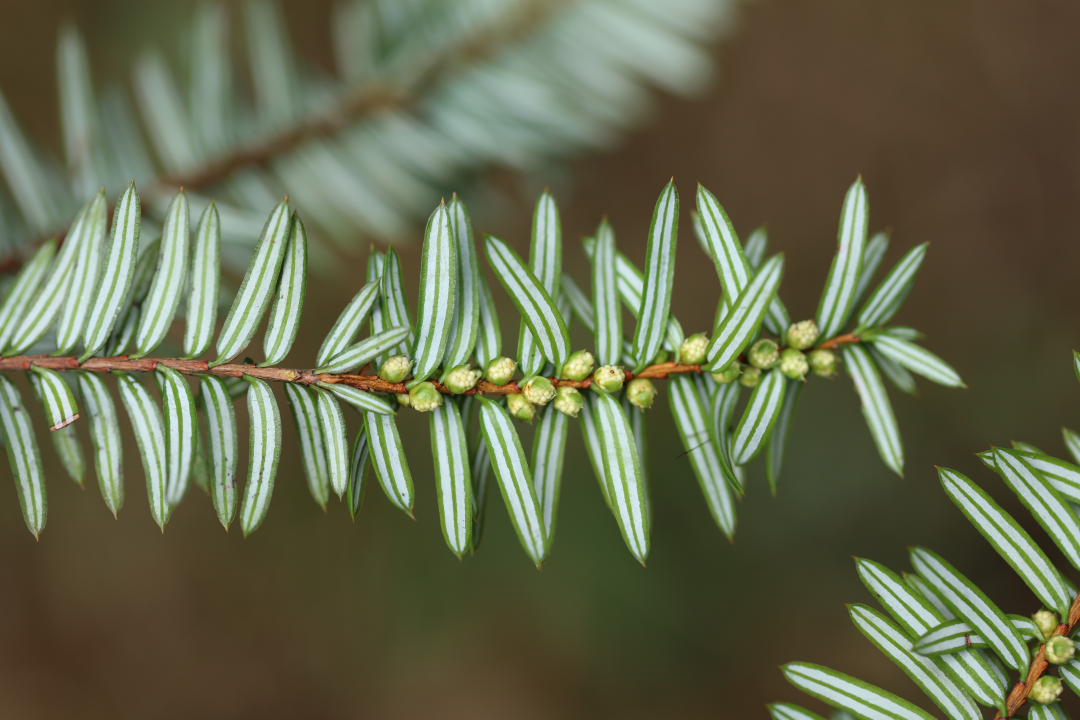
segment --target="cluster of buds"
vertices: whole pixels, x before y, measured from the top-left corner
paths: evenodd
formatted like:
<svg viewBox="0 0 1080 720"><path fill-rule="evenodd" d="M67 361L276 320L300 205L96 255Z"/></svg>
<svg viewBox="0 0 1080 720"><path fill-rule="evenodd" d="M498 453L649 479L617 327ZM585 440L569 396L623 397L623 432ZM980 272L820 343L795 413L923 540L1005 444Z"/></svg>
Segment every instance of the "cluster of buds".
<svg viewBox="0 0 1080 720"><path fill-rule="evenodd" d="M561 378L566 380L577 381L582 381L589 377L595 366L595 358L592 353L586 350L581 350L571 353L564 365L561 372Z"/></svg>
<svg viewBox="0 0 1080 720"><path fill-rule="evenodd" d="M500 386L507 384L513 377L516 367L516 363L512 359L505 357L499 357L493 359L488 362L484 369L484 378L489 382L495 385Z"/></svg>
<svg viewBox="0 0 1080 720"><path fill-rule="evenodd" d="M536 411L535 405L528 400L522 393L512 393L507 395L507 408L512 417L519 420L530 424L535 417Z"/></svg>
<svg viewBox="0 0 1080 720"><path fill-rule="evenodd" d="M734 360L720 371L712 373L713 379L719 383L729 383L739 378L742 371L742 366L739 361Z"/></svg>
<svg viewBox="0 0 1080 720"><path fill-rule="evenodd" d="M545 405L553 399L556 394L556 390L554 386L548 378L537 375L527 380L522 388L522 393L526 400L535 405Z"/></svg>
<svg viewBox="0 0 1080 720"><path fill-rule="evenodd" d="M433 383L425 381L417 384L409 390L407 404L415 410L419 412L431 412L443 404L443 398L441 393L437 389ZM401 396L398 396L400 403Z"/></svg>
<svg viewBox="0 0 1080 720"><path fill-rule="evenodd" d="M411 362L405 355L395 355L390 357L382 363L378 370L378 377L386 382L397 383L403 382L408 376L411 369Z"/></svg>
<svg viewBox="0 0 1080 720"><path fill-rule="evenodd" d="M680 348L678 362L685 364L695 364L699 365L705 362L706 358L706 352L708 345L708 337L703 333L697 333L685 339Z"/></svg>
<svg viewBox="0 0 1080 720"><path fill-rule="evenodd" d="M652 381L646 378L637 378L628 383L626 392L629 402L633 405L642 409L648 409L652 406L657 392L656 388Z"/></svg>
<svg viewBox="0 0 1080 720"><path fill-rule="evenodd" d="M557 390L553 405L556 410L571 417L577 418L583 406L583 398L581 394L577 389L567 386L560 386Z"/></svg>
<svg viewBox="0 0 1080 720"><path fill-rule="evenodd" d="M625 381L625 374L622 368L611 365L606 365L599 368L593 373L592 380L592 387L608 393L615 393L621 390Z"/></svg>
<svg viewBox="0 0 1080 720"><path fill-rule="evenodd" d="M453 394L463 394L473 389L481 377L482 373L478 370L472 368L471 364L466 364L452 368L444 377L442 382Z"/></svg>

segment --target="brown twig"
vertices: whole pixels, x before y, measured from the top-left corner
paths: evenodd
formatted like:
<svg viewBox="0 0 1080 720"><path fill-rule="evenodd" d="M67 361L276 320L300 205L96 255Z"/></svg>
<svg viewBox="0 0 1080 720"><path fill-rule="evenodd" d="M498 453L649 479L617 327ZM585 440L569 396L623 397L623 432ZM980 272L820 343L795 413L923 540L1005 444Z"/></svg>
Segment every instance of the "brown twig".
<svg viewBox="0 0 1080 720"><path fill-rule="evenodd" d="M1007 699L1006 706L1007 714L1003 717L1012 718L1024 704L1031 689L1048 667L1048 663L1045 659L1045 644L1039 646L1037 655L1030 666L1028 675L1025 682L1016 684ZM1051 637L1061 635L1066 636L1070 635L1080 619L1080 594L1078 594L1071 606L1067 623L1059 624ZM1002 720L1002 716L999 710L995 715L994 720Z"/></svg>
<svg viewBox="0 0 1080 720"><path fill-rule="evenodd" d="M825 341L817 346L817 349L835 349L841 345L850 344L858 344L861 340L860 336L849 333L847 333Z"/></svg>

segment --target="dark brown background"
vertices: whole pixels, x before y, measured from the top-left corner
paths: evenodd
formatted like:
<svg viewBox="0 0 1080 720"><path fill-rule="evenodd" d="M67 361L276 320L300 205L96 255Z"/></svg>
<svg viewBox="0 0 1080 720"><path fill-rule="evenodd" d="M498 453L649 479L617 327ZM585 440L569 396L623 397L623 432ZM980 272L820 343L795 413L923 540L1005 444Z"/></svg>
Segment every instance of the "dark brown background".
<svg viewBox="0 0 1080 720"><path fill-rule="evenodd" d="M609 213L623 249L640 261L653 201L669 175L679 183L684 209L674 310L690 332L708 327L719 286L688 229L695 180L720 197L742 234L768 221L774 249L788 253L784 298L795 317L811 316L831 257L842 193L860 172L870 189L872 229L894 228L889 263L917 242L933 243L916 291L898 320L926 331L928 346L956 365L971 389L948 390L925 383L922 398L893 397L909 455L905 480L888 474L876 456L848 379L811 382L796 417L789 450L790 471L776 500L768 497L760 469L754 469L735 545L726 543L708 516L661 402L650 420L656 518L648 570L630 558L587 470L578 440L571 443L554 554L540 574L531 568L497 502L479 555L458 564L439 534L423 417L404 420L418 492L416 524L396 512L374 487L355 525L336 501L324 517L303 487L290 427L270 516L250 539L221 532L207 499L193 493L162 536L150 520L136 457L128 457L128 500L118 523L109 516L91 480L82 492L51 467L49 525L37 544L24 528L11 482L0 482L0 717L615 717L628 718L765 717L765 701L805 699L785 682L776 666L794 659L822 662L923 702L918 690L849 625L843 603L871 601L855 576L851 554L906 568L905 545L927 544L957 564L1009 612L1030 613L1039 605L939 490L934 463L968 471L1015 512L1020 508L971 453L1015 437L1063 454L1058 427L1080 423L1070 349L1077 346L1077 210L1080 182L1080 5L1060 0L1022 3L801 1L765 0L745 6L737 32L718 45L719 82L696 101L665 99L647 127L610 154L586 158L573 166L573 190L562 193L568 265L584 260L575 238ZM126 76L125 60L146 44L169 43L188 3L1 1L0 6L0 87L35 137L57 148L53 59L56 26L72 15L88 35L97 78ZM359 282L346 276L313 296L293 361L303 364ZM327 64L325 4L287 2L300 53ZM518 217L477 217L475 223L524 247L530 198L520 196ZM419 258L406 251L406 273L415 280Z"/></svg>

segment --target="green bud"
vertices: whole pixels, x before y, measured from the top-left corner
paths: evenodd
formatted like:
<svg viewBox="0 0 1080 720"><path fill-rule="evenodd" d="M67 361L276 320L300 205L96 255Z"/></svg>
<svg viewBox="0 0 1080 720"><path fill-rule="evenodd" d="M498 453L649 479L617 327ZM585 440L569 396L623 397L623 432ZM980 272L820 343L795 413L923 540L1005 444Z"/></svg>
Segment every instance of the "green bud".
<svg viewBox="0 0 1080 720"><path fill-rule="evenodd" d="M495 385L502 386L509 382L513 377L516 367L516 363L508 357L499 357L488 362L484 371L484 376L488 381Z"/></svg>
<svg viewBox="0 0 1080 720"><path fill-rule="evenodd" d="M453 394L462 394L472 389L480 379L482 373L478 370L472 369L470 364L454 367L443 379L443 383Z"/></svg>
<svg viewBox="0 0 1080 720"><path fill-rule="evenodd" d="M379 378L387 382L398 383L403 382L408 376L411 369L411 362L405 355L395 355L390 357L382 363L377 373Z"/></svg>
<svg viewBox="0 0 1080 720"><path fill-rule="evenodd" d="M522 393L529 402L538 405L545 405L555 397L556 393L555 387L548 378L541 376L534 376L527 381L522 389Z"/></svg>
<svg viewBox="0 0 1080 720"><path fill-rule="evenodd" d="M660 350L655 357L653 362L656 364L662 364L668 361L669 357L669 352L666 350Z"/></svg>
<svg viewBox="0 0 1080 720"><path fill-rule="evenodd" d="M1032 619L1042 634L1044 640L1048 640L1053 635L1057 628L1059 623L1057 613L1043 609L1032 615Z"/></svg>
<svg viewBox="0 0 1080 720"><path fill-rule="evenodd" d="M627 386L627 397L631 404L642 409L649 409L653 404L657 391L651 380L644 378L638 378L631 381Z"/></svg>
<svg viewBox="0 0 1080 720"><path fill-rule="evenodd" d="M1033 684L1028 694L1028 699L1035 702L1045 705L1056 701L1061 695L1063 688L1062 684L1059 678L1052 676L1044 675Z"/></svg>
<svg viewBox="0 0 1080 720"><path fill-rule="evenodd" d="M524 422L531 423L534 418L536 413L535 407L522 393L512 393L507 395L508 410L513 417Z"/></svg>
<svg viewBox="0 0 1080 720"><path fill-rule="evenodd" d="M442 395L435 387L433 383L424 381L410 389L409 394L411 407L419 412L429 412L433 411L443 403L443 399Z"/></svg>
<svg viewBox="0 0 1080 720"><path fill-rule="evenodd" d="M720 371L712 374L713 379L720 383L728 383L737 379L742 371L742 365L737 360L733 360L732 362Z"/></svg>
<svg viewBox="0 0 1080 720"><path fill-rule="evenodd" d="M1045 659L1052 664L1061 665L1072 660L1075 654L1075 644L1073 640L1067 637L1061 635L1057 635L1050 638L1045 645Z"/></svg>
<svg viewBox="0 0 1080 720"><path fill-rule="evenodd" d="M593 373L592 380L593 380L592 387L601 391L611 393L618 392L623 386L625 379L625 373L621 368L611 365L606 365L599 368Z"/></svg>
<svg viewBox="0 0 1080 720"><path fill-rule="evenodd" d="M581 350L571 353L562 369L561 375L561 379L576 381L583 381L592 373L595 366L595 358L592 353L586 350Z"/></svg>
<svg viewBox="0 0 1080 720"><path fill-rule="evenodd" d="M680 347L679 356L680 363L687 364L702 364L706 359L706 352L708 345L708 337L703 333L696 333L685 339Z"/></svg>
<svg viewBox="0 0 1080 720"><path fill-rule="evenodd" d="M779 368L782 373L789 378L799 380L803 378L809 370L809 364L804 354L799 350L792 348L787 348L781 354Z"/></svg>
<svg viewBox="0 0 1080 720"><path fill-rule="evenodd" d="M768 339L761 339L756 342L751 347L747 355L748 362L755 367L763 369L770 369L779 363L779 347L775 341Z"/></svg>
<svg viewBox="0 0 1080 720"><path fill-rule="evenodd" d="M798 322L790 326L787 332L787 343L789 347L801 350L809 349L814 345L818 338L820 333L815 321L812 319Z"/></svg>
<svg viewBox="0 0 1080 720"><path fill-rule="evenodd" d="M411 396L407 393L403 393L401 394L396 394L395 397L399 405L407 407L410 406L411 400Z"/></svg>
<svg viewBox="0 0 1080 720"><path fill-rule="evenodd" d="M753 366L748 366L743 369L739 379L740 383L745 387L752 388L758 385L760 381L762 373L761 369Z"/></svg>
<svg viewBox="0 0 1080 720"><path fill-rule="evenodd" d="M556 395L553 405L556 410L572 417L577 418L583 406L583 397L577 389L569 386L559 386Z"/></svg>
<svg viewBox="0 0 1080 720"><path fill-rule="evenodd" d="M836 373L837 365L837 360L836 355L833 351L825 349L819 349L811 352L806 356L811 370L817 375L823 377L830 377Z"/></svg>

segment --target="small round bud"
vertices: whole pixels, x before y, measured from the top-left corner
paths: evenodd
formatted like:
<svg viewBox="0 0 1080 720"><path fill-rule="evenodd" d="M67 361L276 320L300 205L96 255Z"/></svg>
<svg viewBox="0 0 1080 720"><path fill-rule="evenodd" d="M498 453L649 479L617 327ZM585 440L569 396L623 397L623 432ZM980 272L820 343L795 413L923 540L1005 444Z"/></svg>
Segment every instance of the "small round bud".
<svg viewBox="0 0 1080 720"><path fill-rule="evenodd" d="M655 357L653 362L656 364L662 364L668 361L670 353L666 350L660 350Z"/></svg>
<svg viewBox="0 0 1080 720"><path fill-rule="evenodd" d="M706 359L706 352L708 345L708 337L703 333L696 333L685 339L680 347L679 356L679 362L685 364L702 364Z"/></svg>
<svg viewBox="0 0 1080 720"><path fill-rule="evenodd" d="M638 378L631 381L627 386L627 397L631 404L642 409L649 409L653 404L657 391L651 380L644 378Z"/></svg>
<svg viewBox="0 0 1080 720"><path fill-rule="evenodd" d="M571 417L577 418L583 406L583 397L577 389L569 386L561 386L557 389L557 393L553 405L556 410Z"/></svg>
<svg viewBox="0 0 1080 720"><path fill-rule="evenodd" d="M762 374L761 369L753 366L748 366L743 369L739 379L740 383L745 387L752 388L759 384Z"/></svg>
<svg viewBox="0 0 1080 720"><path fill-rule="evenodd" d="M719 372L712 373L713 379L719 383L729 383L737 379L742 371L742 364L735 360Z"/></svg>
<svg viewBox="0 0 1080 720"><path fill-rule="evenodd" d="M775 341L768 339L761 339L754 343L747 354L747 358L750 364L758 368L765 369L769 369L778 364L780 359L778 346Z"/></svg>
<svg viewBox="0 0 1080 720"><path fill-rule="evenodd" d="M811 348L817 340L820 333L815 321L811 319L798 322L790 326L787 332L787 342L788 346L799 350L803 350Z"/></svg>
<svg viewBox="0 0 1080 720"><path fill-rule="evenodd" d="M1053 664L1061 665L1072 660L1075 654L1075 644L1073 640L1067 637L1061 635L1057 635L1050 638L1045 645L1045 656L1046 660Z"/></svg>
<svg viewBox="0 0 1080 720"><path fill-rule="evenodd" d="M1059 623L1057 613L1043 609L1032 615L1032 619L1042 634L1044 640L1048 640L1053 635L1057 628Z"/></svg>
<svg viewBox="0 0 1080 720"><path fill-rule="evenodd" d="M396 394L395 397L399 405L407 407L411 405L411 396L407 393L400 394Z"/></svg>
<svg viewBox="0 0 1080 720"><path fill-rule="evenodd" d="M382 363L377 373L379 378L387 382L398 383L403 382L408 376L411 369L411 362L405 355L395 355L390 357Z"/></svg>
<svg viewBox="0 0 1080 720"><path fill-rule="evenodd" d="M781 354L779 368L782 373L789 378L797 380L801 379L806 375L809 370L809 364L804 354L799 350L792 348L787 348Z"/></svg>
<svg viewBox="0 0 1080 720"><path fill-rule="evenodd" d="M536 405L545 405L555 397L556 393L555 387L548 378L539 375L531 378L525 383L522 389L522 393L528 401Z"/></svg>
<svg viewBox="0 0 1080 720"><path fill-rule="evenodd" d="M484 376L488 381L495 385L502 386L509 382L512 378L516 368L516 364L512 359L505 357L499 357L488 362L484 371Z"/></svg>
<svg viewBox="0 0 1080 720"><path fill-rule="evenodd" d="M562 369L561 378L574 381L582 381L592 373L595 366L595 358L592 353L586 350L580 350L572 353L568 358Z"/></svg>
<svg viewBox="0 0 1080 720"><path fill-rule="evenodd" d="M599 368L593 373L592 380L593 380L592 387L601 391L611 393L618 392L623 386L625 379L625 373L621 368L611 365L606 365Z"/></svg>
<svg viewBox="0 0 1080 720"><path fill-rule="evenodd" d="M429 412L433 411L443 403L442 395L435 387L433 383L424 381L418 384L409 390L411 408L419 412Z"/></svg>
<svg viewBox="0 0 1080 720"><path fill-rule="evenodd" d="M835 374L837 367L837 358L833 351L825 349L820 349L812 351L808 354L807 359L811 370L817 375L823 377L830 377Z"/></svg>
<svg viewBox="0 0 1080 720"><path fill-rule="evenodd" d="M1044 675L1033 684L1027 696L1029 700L1045 705L1056 701L1061 695L1063 688L1062 684L1059 678L1052 676Z"/></svg>
<svg viewBox="0 0 1080 720"><path fill-rule="evenodd" d="M531 423L536 413L535 407L522 393L512 393L507 395L508 410L513 417L524 422Z"/></svg>
<svg viewBox="0 0 1080 720"><path fill-rule="evenodd" d="M469 364L454 367L443 379L443 383L453 394L462 394L472 389L480 379L482 373L478 370L472 369Z"/></svg>

